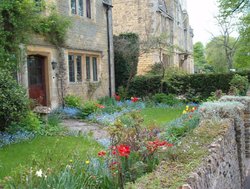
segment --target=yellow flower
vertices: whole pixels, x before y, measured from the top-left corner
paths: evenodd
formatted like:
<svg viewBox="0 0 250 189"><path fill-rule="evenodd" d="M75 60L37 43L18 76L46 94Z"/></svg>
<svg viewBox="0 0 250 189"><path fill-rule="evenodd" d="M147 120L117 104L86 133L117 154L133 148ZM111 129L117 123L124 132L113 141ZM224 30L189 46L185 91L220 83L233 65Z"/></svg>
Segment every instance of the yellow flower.
<svg viewBox="0 0 250 189"><path fill-rule="evenodd" d="M71 163L74 161L72 159L68 161Z"/></svg>
<svg viewBox="0 0 250 189"><path fill-rule="evenodd" d="M185 110L184 109L183 114L186 114L188 112Z"/></svg>
<svg viewBox="0 0 250 189"><path fill-rule="evenodd" d="M88 164L91 162L88 160L86 160L85 163Z"/></svg>

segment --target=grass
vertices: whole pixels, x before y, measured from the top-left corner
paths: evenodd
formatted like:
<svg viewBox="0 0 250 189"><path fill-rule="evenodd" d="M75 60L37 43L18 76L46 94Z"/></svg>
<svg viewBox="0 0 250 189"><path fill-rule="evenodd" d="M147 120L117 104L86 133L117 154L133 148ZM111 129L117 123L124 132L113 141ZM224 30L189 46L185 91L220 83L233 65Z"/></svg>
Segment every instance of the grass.
<svg viewBox="0 0 250 189"><path fill-rule="evenodd" d="M185 107L180 106L180 107L161 108L146 108L141 111L141 113L144 119L144 124L147 125L154 123L160 125L171 121L181 116L183 111Z"/></svg>
<svg viewBox="0 0 250 189"><path fill-rule="evenodd" d="M0 150L0 180L7 176L11 175L19 167L25 167L50 168L58 170L70 161L79 156L84 160L91 156L91 154L96 154L101 149L98 143L88 138L84 137L62 136L47 137L38 137L33 140L11 145L5 147Z"/></svg>

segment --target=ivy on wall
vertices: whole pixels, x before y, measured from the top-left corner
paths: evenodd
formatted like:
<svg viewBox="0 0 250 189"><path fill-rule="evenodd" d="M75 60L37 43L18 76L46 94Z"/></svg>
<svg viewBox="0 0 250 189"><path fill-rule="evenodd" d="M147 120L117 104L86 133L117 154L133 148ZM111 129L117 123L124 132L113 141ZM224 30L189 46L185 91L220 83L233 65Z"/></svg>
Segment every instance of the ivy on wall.
<svg viewBox="0 0 250 189"><path fill-rule="evenodd" d="M5 69L13 71L16 71L18 67L18 63L19 49L20 44L28 44L33 34L37 33L46 37L49 42L58 47L63 46L66 36L67 30L70 24L70 20L60 15L54 10L52 8L50 15L46 16L40 13L47 7L43 0L38 1L30 0L1 0L0 7L0 69Z"/></svg>

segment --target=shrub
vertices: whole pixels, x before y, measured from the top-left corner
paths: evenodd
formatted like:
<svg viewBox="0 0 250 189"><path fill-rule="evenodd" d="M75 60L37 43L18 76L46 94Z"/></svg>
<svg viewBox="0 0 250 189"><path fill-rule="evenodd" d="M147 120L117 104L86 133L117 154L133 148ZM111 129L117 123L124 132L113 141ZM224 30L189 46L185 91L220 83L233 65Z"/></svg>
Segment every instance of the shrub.
<svg viewBox="0 0 250 189"><path fill-rule="evenodd" d="M15 81L9 72L2 70L0 72L0 130L4 130L5 129L9 126L11 122L19 122L22 118L27 116L28 112L28 107L29 101L26 95L26 93L24 89Z"/></svg>
<svg viewBox="0 0 250 189"><path fill-rule="evenodd" d="M93 101L87 101L82 105L84 106L80 109L82 110L81 115L82 118L85 118L92 113L94 113L98 108L97 104L98 104L97 102Z"/></svg>
<svg viewBox="0 0 250 189"><path fill-rule="evenodd" d="M72 95L67 95L64 99L65 105L69 107L76 108L80 108L82 105L82 101L80 97Z"/></svg>
<svg viewBox="0 0 250 189"><path fill-rule="evenodd" d="M163 93L157 93L159 94L155 94L153 97L153 100L158 103L163 103L167 104L171 106L179 103L180 101L172 94L167 95Z"/></svg>
<svg viewBox="0 0 250 189"><path fill-rule="evenodd" d="M217 90L221 90L225 93L229 93L228 92L230 88L230 83L235 73L215 73L211 74L202 74L180 75L172 75L172 77L166 80L161 81L161 76L138 76L133 79L130 86L129 90L129 94L142 97L153 95L160 92L167 94L184 95L190 101L201 101L202 99L206 99L212 94L210 93ZM238 72L237 74L250 78L250 72Z"/></svg>
<svg viewBox="0 0 250 189"><path fill-rule="evenodd" d="M161 92L161 81L162 77L160 76L137 76L131 81L129 90L128 92L130 96L136 96L141 97L153 95L157 93Z"/></svg>
<svg viewBox="0 0 250 189"><path fill-rule="evenodd" d="M136 75L138 62L139 52L139 37L137 34L133 33L123 33L118 36L114 36L114 59L115 69L116 89L120 86L124 86L126 87L132 78Z"/></svg>
<svg viewBox="0 0 250 189"><path fill-rule="evenodd" d="M22 119L18 122L12 122L10 126L7 130L9 132L14 133L18 131L23 131L34 132L34 133L38 132L41 128L41 121L40 121L38 116L34 113L30 111L29 111L26 117L20 118Z"/></svg>
<svg viewBox="0 0 250 189"><path fill-rule="evenodd" d="M239 95L245 96L249 87L249 84L247 76L242 76L238 74L235 74L230 82L230 88L234 88L238 89L238 94L239 92L238 96Z"/></svg>

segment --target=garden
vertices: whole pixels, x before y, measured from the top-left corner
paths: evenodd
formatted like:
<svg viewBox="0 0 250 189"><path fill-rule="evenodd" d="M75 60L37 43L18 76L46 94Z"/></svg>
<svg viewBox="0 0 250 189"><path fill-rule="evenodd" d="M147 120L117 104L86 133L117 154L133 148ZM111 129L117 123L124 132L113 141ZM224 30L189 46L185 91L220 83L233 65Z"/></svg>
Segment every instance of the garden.
<svg viewBox="0 0 250 189"><path fill-rule="evenodd" d="M133 96L116 94L112 97L104 97L95 101L89 100L83 101L80 97L69 95L65 97L65 107L56 109L48 115L46 119L40 117L31 111L27 99L20 97L24 96L23 89L7 76L3 72L0 78L2 83L0 95L2 106L0 115L1 121L0 144L0 186L7 188L107 188L133 188L135 183L154 170L159 166L163 167L162 162L166 165L171 165L192 160L191 151L195 151L199 158L204 156L205 152L199 148L184 150L182 145L200 137L206 137L203 146L213 139L213 134L208 128L202 128L198 137L194 132L200 121L199 107L202 101L193 102L188 99L188 95L184 96L162 93L156 93L149 96ZM77 120L91 124L99 124L107 132L109 137L96 140L92 137L92 133L80 133L63 127L62 122L68 119ZM230 82L231 88L239 95L245 95L248 88L247 78L236 74ZM202 102L214 101L225 94L218 89ZM187 173L197 166L201 158L184 170L180 168L183 172ZM206 132L211 132L211 136L206 136ZM174 172L175 179L180 176ZM184 180L177 180L179 185ZM167 181L169 185L177 184ZM152 183L156 185L160 183Z"/></svg>

